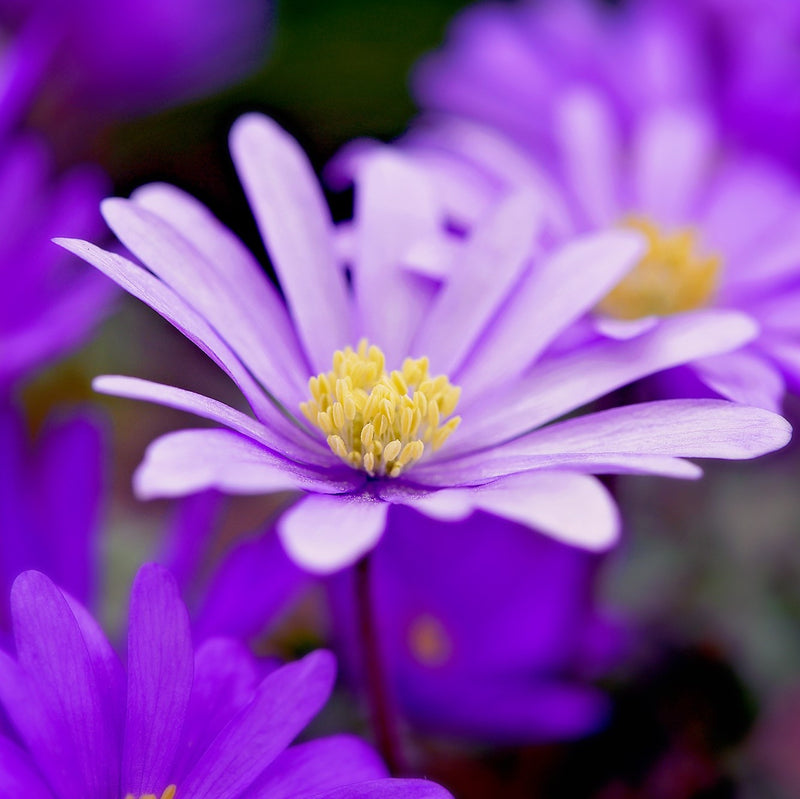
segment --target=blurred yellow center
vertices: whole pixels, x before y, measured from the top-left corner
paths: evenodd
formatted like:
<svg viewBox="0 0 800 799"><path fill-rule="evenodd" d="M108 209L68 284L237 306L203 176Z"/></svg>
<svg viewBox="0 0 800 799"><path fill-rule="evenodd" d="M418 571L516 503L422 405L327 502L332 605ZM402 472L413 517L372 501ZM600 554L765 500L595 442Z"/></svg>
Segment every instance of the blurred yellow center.
<svg viewBox="0 0 800 799"><path fill-rule="evenodd" d="M408 635L408 644L413 655L418 662L425 666L434 667L441 666L449 660L453 650L452 642L443 624L435 617L427 613L421 615L414 619L409 628Z"/></svg>
<svg viewBox="0 0 800 799"><path fill-rule="evenodd" d="M174 799L177 790L176 785L172 784L167 787L160 796L161 799ZM159 799L159 797L155 794L145 794L138 798L141 799ZM127 794L125 799L136 799L133 794Z"/></svg>
<svg viewBox="0 0 800 799"><path fill-rule="evenodd" d="M461 390L451 385L446 376L430 377L428 358L406 359L401 370L386 372L384 355L379 348L362 339L356 352L350 346L333 354L333 370L309 379L311 399L299 405L305 417L325 434L330 449L349 465L367 472L370 476L381 475L395 477L421 458L426 448L437 450L458 426L461 417L449 418L456 408Z"/></svg>
<svg viewBox="0 0 800 799"><path fill-rule="evenodd" d="M671 234L663 234L654 223L644 217L630 217L623 222L624 226L644 234L648 244L648 251L635 267L597 306L597 311L619 319L632 320L653 315L664 316L694 309L706 304L715 290L721 261L719 256L698 253L696 231L684 229Z"/></svg>

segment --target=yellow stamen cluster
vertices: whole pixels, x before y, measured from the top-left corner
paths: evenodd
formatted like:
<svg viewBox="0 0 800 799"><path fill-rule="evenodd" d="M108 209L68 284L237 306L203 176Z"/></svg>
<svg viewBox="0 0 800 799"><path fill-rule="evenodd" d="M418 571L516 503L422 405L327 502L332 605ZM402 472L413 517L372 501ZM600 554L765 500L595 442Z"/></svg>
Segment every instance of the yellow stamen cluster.
<svg viewBox="0 0 800 799"><path fill-rule="evenodd" d="M632 320L652 315L663 316L690 310L703 306L708 302L716 287L721 261L718 255L700 255L697 251L697 235L692 229L684 229L668 235L662 233L652 221L640 217L632 217L624 221L624 226L645 234L649 250L636 266L598 305L598 311L619 319Z"/></svg>
<svg viewBox="0 0 800 799"><path fill-rule="evenodd" d="M299 405L306 418L326 434L329 448L345 462L374 476L395 477L420 459L427 446L436 451L459 425L460 417L447 418L455 411L461 390L451 385L446 376L430 377L428 358L406 359L401 369L386 373L383 351L362 339L356 352L350 347L334 352L332 371L311 378L308 383L312 399Z"/></svg>
<svg viewBox="0 0 800 799"><path fill-rule="evenodd" d="M176 785L172 784L165 789L161 795L160 799L174 799L177 789ZM155 794L144 794L138 799L159 799L159 797ZM128 793L124 799L136 799L133 794Z"/></svg>

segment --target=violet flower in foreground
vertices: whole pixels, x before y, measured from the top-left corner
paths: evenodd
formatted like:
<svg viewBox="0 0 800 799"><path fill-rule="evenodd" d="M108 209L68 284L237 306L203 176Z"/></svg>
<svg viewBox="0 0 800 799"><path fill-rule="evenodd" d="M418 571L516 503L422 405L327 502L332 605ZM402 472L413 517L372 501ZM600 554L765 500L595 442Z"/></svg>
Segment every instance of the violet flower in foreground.
<svg viewBox="0 0 800 799"><path fill-rule="evenodd" d="M103 488L103 443L100 429L88 414L75 415L65 420L49 421L34 445L29 442L24 420L13 406L0 402L0 567L0 642L4 643L11 630L8 599L13 580L23 571L35 568L51 573L82 604L92 605L95 597L97 560L99 556L99 519Z"/></svg>
<svg viewBox="0 0 800 799"><path fill-rule="evenodd" d="M148 268L85 242L59 239L59 243L101 269L164 316L209 354L237 383L254 411L255 419L202 395L129 377L98 378L97 390L182 408L225 425L228 429L186 430L166 435L151 445L135 479L140 497L177 496L212 487L235 494L301 490L306 495L279 519L278 530L290 555L309 571L330 572L354 562L379 540L392 505L408 505L435 518L456 520L479 508L524 523L558 538L592 548L608 547L620 529L615 504L592 473L629 473L694 478L702 472L685 457L750 458L784 446L791 432L785 419L760 409L712 400L641 404L555 421L616 388L663 369L739 346L756 334L752 323L740 314L714 311L672 319L631 341L601 341L558 357L541 357L550 343L605 295L641 257L643 240L636 232L613 231L575 241L554 252L533 256L536 231L543 221L537 200L525 193L511 197L476 226L445 281L421 280L403 267L410 246L436 240L443 216L425 176L396 157L375 160L358 187L351 289L337 254L335 229L311 166L295 141L265 116L249 115L237 121L232 134L233 157L281 282L285 304L241 243L192 198L167 185L144 186L131 200L106 200L103 215L122 241Z"/></svg>
<svg viewBox="0 0 800 799"><path fill-rule="evenodd" d="M0 652L0 699L16 732L17 740L0 737L0 795L55 799L128 797L260 799L356 799L365 796L398 799L446 799L448 792L424 780L389 780L377 755L365 744L349 736L336 736L289 746L327 699L333 684L335 666L329 652L319 651L261 677L250 655L233 640L211 639L194 652L189 631L188 616L171 575L159 566L147 565L138 572L131 594L127 674L91 615L40 572L27 571L16 580L11 596L17 658Z"/></svg>
<svg viewBox="0 0 800 799"><path fill-rule="evenodd" d="M78 166L55 181L51 175L51 157L44 144L33 137L18 137L7 141L0 149L0 212L4 221L0 242L0 275L3 285L0 303L0 393L9 391L11 384L82 342L106 312L115 293L106 282L84 272L72 257L65 258L53 250L50 239L56 232L71 229L90 236L100 235L102 223L95 206L107 188L106 180L99 169Z"/></svg>
<svg viewBox="0 0 800 799"><path fill-rule="evenodd" d="M371 557L374 612L387 675L402 716L419 728L489 743L545 741L581 736L596 730L608 714L607 699L578 676L582 671L597 676L614 663L622 645L622 631L599 619L590 597L597 556L532 533L521 526L480 512L464 522L442 523L402 508L392 516L384 538ZM338 634L337 650L346 673L357 686L365 685L354 601L353 572L348 569L331 579L332 619Z"/></svg>

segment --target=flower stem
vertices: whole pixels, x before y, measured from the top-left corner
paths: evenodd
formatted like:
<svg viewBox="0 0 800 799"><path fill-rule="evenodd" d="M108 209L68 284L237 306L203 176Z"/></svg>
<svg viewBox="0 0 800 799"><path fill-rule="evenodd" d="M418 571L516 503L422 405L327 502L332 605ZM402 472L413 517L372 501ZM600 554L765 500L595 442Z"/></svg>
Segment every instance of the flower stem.
<svg viewBox="0 0 800 799"><path fill-rule="evenodd" d="M365 555L354 567L355 576L356 610L360 641L362 646L363 668L373 733L377 747L392 775L396 776L406 773L406 765L402 754L398 733L396 715L387 682L387 676L383 667L378 631L372 598L371 581L371 556Z"/></svg>

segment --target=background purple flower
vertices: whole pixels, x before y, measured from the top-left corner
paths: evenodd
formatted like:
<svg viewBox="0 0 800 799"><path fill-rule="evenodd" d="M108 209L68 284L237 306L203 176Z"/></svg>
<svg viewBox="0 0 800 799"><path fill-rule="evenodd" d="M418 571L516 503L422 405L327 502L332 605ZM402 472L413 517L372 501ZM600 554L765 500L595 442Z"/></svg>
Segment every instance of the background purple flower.
<svg viewBox="0 0 800 799"><path fill-rule="evenodd" d="M5 221L0 239L0 277L3 287L0 298L0 392L8 392L11 383L34 372L38 368L82 342L107 311L114 293L105 281L100 281L77 266L74 258L66 258L51 242L52 236L66 229L100 235L102 222L95 206L109 186L99 169L86 166L75 168L55 178L50 154L44 142L32 137L16 137L0 145L0 211Z"/></svg>
<svg viewBox="0 0 800 799"><path fill-rule="evenodd" d="M417 728L492 743L530 742L585 735L600 725L608 711L603 696L585 683L586 672L597 674L612 663L621 643L621 632L599 620L590 595L598 557L532 533L523 527L485 514L477 514L464 522L438 523L404 507L393 510L385 536L372 555L374 612L389 682L402 715ZM357 630L352 569L335 576L331 581L332 622L338 635L338 648L351 680L363 685L361 645Z"/></svg>
<svg viewBox="0 0 800 799"><path fill-rule="evenodd" d="M104 468L104 446L100 427L90 414L84 413L57 421L50 419L35 442L31 441L20 413L9 403L0 403L0 505L2 512L0 519L0 641L10 632L8 597L13 581L22 571L33 568L49 572L80 602L93 606L96 598L99 551L99 518L103 500Z"/></svg>
<svg viewBox="0 0 800 799"><path fill-rule="evenodd" d="M420 781L384 781L385 770L375 754L363 743L347 736L326 738L292 747L288 746L325 702L333 684L334 664L330 654L321 651L260 677L251 657L232 642L216 638L193 651L187 616L172 577L160 567L152 565L141 568L131 594L127 674L90 614L39 572L26 572L16 580L11 596L17 659L0 652L0 697L19 739L0 738L3 763L0 785L3 794L43 797L104 797L147 794L199 796L296 797L445 797L450 794L431 783Z"/></svg>
<svg viewBox="0 0 800 799"><path fill-rule="evenodd" d="M381 537L390 504L410 505L435 518L455 520L482 509L520 521L564 540L594 548L608 546L618 535L617 510L600 484L584 472L652 473L688 477L699 474L683 457L749 458L784 445L789 435L785 421L761 410L719 402L680 402L620 408L548 425L614 389L663 369L734 348L754 336L753 324L739 314L712 311L672 320L632 342L603 341L556 358L541 357L550 344L607 293L641 256L643 239L631 232L611 231L532 258L543 218L537 200L526 192L511 197L472 231L459 254L460 266L439 282L419 281L405 269L404 258L413 242L425 243L440 235L443 218L432 187L419 171L399 158L379 159L359 190L354 226L358 244L351 291L338 259L335 227L309 163L296 142L267 118L252 114L239 120L231 134L234 159L282 283L286 306L241 243L192 198L164 184L144 187L131 200L109 199L103 214L122 241L151 271L83 241L60 241L160 312L214 359L237 383L255 413L255 419L209 398L180 389L122 377L99 379L97 389L184 409L226 425L229 429L179 431L152 444L135 480L141 497L178 496L212 487L232 493L307 492L280 520L278 527L289 554L305 568L327 573L353 562ZM310 398L309 377L330 368L336 348L354 344L362 335L383 345L391 370L410 355L429 357L432 378L425 384L444 393L430 430L438 435L457 395L441 372L461 387L462 422L454 438L430 455L418 440L382 442L392 477L344 461L373 442L353 433L331 404L330 418L351 441L336 448L323 430L301 420L299 409ZM415 440L421 420L411 412L401 437ZM381 359L366 349L351 359ZM416 446L410 463L398 454Z"/></svg>
<svg viewBox="0 0 800 799"><path fill-rule="evenodd" d="M87 114L114 115L151 111L222 88L255 67L263 57L271 13L270 0L181 0L164 4L153 0L126 0L111 3L100 0L80 0L66 6L56 0L2 0L0 11L6 24L31 36L35 34L42 47L49 48L47 67L43 72L44 93L67 114L78 108Z"/></svg>

